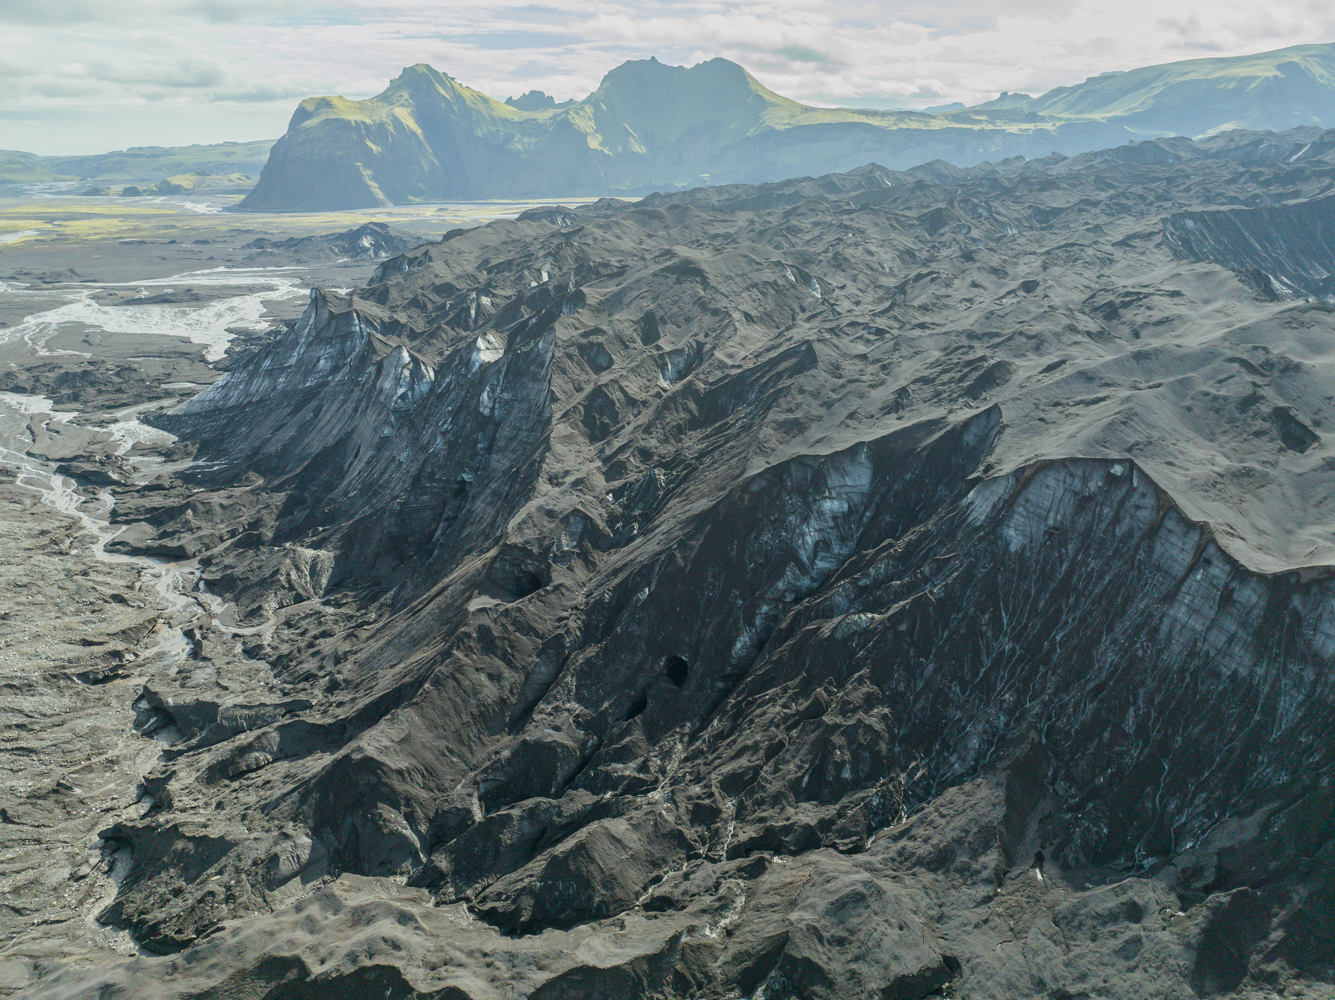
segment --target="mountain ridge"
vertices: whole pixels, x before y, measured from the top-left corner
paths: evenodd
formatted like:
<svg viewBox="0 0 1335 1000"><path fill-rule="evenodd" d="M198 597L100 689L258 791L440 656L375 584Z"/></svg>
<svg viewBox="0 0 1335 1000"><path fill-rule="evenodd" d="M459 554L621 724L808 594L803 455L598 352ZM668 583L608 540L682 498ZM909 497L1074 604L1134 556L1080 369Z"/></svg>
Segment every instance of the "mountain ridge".
<svg viewBox="0 0 1335 1000"><path fill-rule="evenodd" d="M1134 69L1117 74L1096 76L1079 85L1056 88L1025 103L1026 110L1075 116L1107 117L1109 110L1099 110L1099 100L1104 109L1115 109L1117 114L1155 127L1156 99L1178 90L1175 103L1180 105L1209 95L1211 84L1227 91L1242 91L1249 100L1235 104L1248 117L1227 123L1231 126L1256 128L1264 114L1256 105L1273 96L1268 92L1277 85L1310 90L1313 83L1324 89L1324 101L1317 105L1324 116L1335 112L1335 99L1330 88L1335 87L1335 64L1330 45L1313 44L1224 60L1206 58ZM1318 123L1314 117L1288 123L1292 126ZM1276 128L1275 122L1267 122L1265 127ZM1171 130L1177 125L1164 125Z"/></svg>
<svg viewBox="0 0 1335 1000"><path fill-rule="evenodd" d="M375 207L404 202L480 198L641 194L721 183L763 183L794 176L846 171L872 161L900 170L937 158L960 166L1014 156L1070 155L1168 135L1201 135L1227 128L1280 129L1303 125L1335 125L1335 45L1319 44L1248 56L1186 61L1104 75L1039 96L1010 94L975 107L936 113L812 107L773 92L735 62L717 58L686 68L648 60L629 61L611 70L590 96L570 104L524 110L476 91L423 63L408 67L379 95L360 102L338 97L308 98L300 104L257 184L237 209L292 211Z"/></svg>

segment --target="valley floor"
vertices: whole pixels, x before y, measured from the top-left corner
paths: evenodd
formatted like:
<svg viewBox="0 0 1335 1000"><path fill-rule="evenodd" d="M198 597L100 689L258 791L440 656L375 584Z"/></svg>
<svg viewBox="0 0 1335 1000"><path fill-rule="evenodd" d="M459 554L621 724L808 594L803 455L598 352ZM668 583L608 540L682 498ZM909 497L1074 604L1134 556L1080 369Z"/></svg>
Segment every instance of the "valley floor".
<svg viewBox="0 0 1335 1000"><path fill-rule="evenodd" d="M150 643L165 606L144 584L139 566L96 560L78 519L45 505L39 493L8 476L0 489L0 721L0 786L5 789L0 825L0 995L32 983L50 963L102 964L136 952L128 936L97 923L96 917L115 894L116 859L97 834L122 816L144 811L137 803L140 779L158 759L162 745L134 730L133 694L140 670L121 659Z"/></svg>

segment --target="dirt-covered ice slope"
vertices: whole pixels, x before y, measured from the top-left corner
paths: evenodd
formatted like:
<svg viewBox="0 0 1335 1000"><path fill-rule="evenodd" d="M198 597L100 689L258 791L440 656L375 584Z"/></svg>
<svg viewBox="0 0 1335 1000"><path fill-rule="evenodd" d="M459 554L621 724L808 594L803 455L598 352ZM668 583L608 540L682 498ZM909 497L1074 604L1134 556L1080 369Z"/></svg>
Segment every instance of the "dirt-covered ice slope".
<svg viewBox="0 0 1335 1000"><path fill-rule="evenodd" d="M145 719L182 734L146 782L152 807L103 835L135 860L105 918L155 953L113 970L52 969L34 996L692 997L845 998L1269 995L1291 988L1328 996L1335 959L1335 734L1335 517L1329 512L1335 311L1302 291L1319 202L1335 188L1330 136L1301 134L1168 143L975 170L879 171L540 211L451 236L387 261L351 296L315 291L305 316L160 422L201 445L190 480L117 502L119 515L143 523L126 547L198 556L206 588L239 608L228 632L200 623L196 656L212 667L159 676L141 693ZM1254 217L1287 240L1282 253L1245 250ZM1182 219L1223 219L1212 239L1182 240Z"/></svg>

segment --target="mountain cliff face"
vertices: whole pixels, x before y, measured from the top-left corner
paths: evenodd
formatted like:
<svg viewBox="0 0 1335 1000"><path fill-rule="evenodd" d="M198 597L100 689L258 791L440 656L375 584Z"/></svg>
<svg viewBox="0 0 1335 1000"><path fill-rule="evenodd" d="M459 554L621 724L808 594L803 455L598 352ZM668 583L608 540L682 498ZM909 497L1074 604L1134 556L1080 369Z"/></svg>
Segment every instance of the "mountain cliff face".
<svg viewBox="0 0 1335 1000"><path fill-rule="evenodd" d="M369 207L403 202L494 197L564 197L648 192L701 184L754 183L850 169L873 161L898 170L938 158L962 166L1020 155L1074 154L1149 137L1204 134L1220 128L1279 129L1308 125L1335 125L1335 49L1319 44L1242 58L1188 61L1098 78L1033 99L1020 95L943 115L812 108L770 92L738 65L718 58L687 69L648 61L629 62L610 72L592 95L568 106L501 104L422 64L406 69L381 95L362 102L324 96L302 102L254 190L240 206L250 210L316 210Z"/></svg>
<svg viewBox="0 0 1335 1000"><path fill-rule="evenodd" d="M387 261L351 296L316 290L303 317L159 423L199 442L201 460L183 481L121 500L118 515L156 528L141 548L197 557L206 590L235 603L235 616L200 622L191 660L156 677L138 700L144 730L179 734L146 782L146 815L104 831L134 862L105 918L155 953L96 975L60 971L38 995L545 997L606 996L806 998L1260 996L1335 988L1335 744L1328 722L1335 705L1335 526L1328 514L1334 313L1297 290L1335 174L1327 137L1238 136L982 170L939 182L883 171L543 211L458 234ZM1283 238L1257 257L1236 233ZM1185 217L1219 237L1182 241Z"/></svg>

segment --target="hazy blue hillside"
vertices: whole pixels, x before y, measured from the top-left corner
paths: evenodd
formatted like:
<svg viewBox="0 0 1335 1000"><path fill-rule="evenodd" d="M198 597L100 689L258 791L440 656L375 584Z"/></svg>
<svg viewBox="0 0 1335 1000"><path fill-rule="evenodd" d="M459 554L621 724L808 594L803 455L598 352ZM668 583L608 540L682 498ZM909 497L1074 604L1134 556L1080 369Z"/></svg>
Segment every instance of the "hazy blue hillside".
<svg viewBox="0 0 1335 1000"><path fill-rule="evenodd" d="M0 151L0 183L26 183L72 179L131 181L156 181L175 175L198 173L231 175L242 173L256 178L265 166L273 139L242 143L227 143L173 147L139 147L87 156L43 156L15 151Z"/></svg>
<svg viewBox="0 0 1335 1000"><path fill-rule="evenodd" d="M1026 110L1065 120L1114 121L1145 133L1199 135L1224 127L1278 130L1298 125L1335 125L1335 46L1326 44L1295 47L1252 56L1194 60L1132 70L1125 73L1095 77L1080 85L1056 89L1024 104Z"/></svg>

